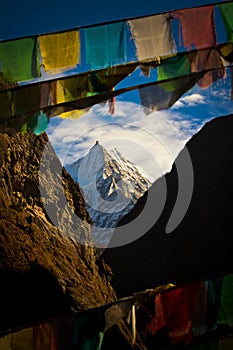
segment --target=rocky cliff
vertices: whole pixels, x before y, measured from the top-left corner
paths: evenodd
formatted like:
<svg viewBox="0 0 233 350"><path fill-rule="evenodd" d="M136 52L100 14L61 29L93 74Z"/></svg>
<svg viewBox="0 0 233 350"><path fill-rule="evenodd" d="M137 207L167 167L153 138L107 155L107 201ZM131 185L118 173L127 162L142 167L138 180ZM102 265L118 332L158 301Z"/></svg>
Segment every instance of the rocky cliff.
<svg viewBox="0 0 233 350"><path fill-rule="evenodd" d="M112 301L115 296L109 282L111 271L101 260L96 260L93 248L91 248L90 221L79 187L62 167L45 133L39 136L19 133L13 136L5 134L0 134L0 266L0 328L4 329L68 313L72 310L80 311ZM44 196L43 201L40 194Z"/></svg>
<svg viewBox="0 0 233 350"><path fill-rule="evenodd" d="M114 278L114 284L119 296L126 295L162 284L169 283L179 283L219 273L233 271L233 256L232 252L233 240L233 223L232 219L233 205L233 160L232 156L233 142L233 114L213 120L205 125L186 145L192 162L194 183L192 197L184 218L172 232L167 233L166 228L182 184L178 180L176 164L182 164L185 158L185 149L180 153L170 173L155 182L149 190L138 202L134 208L120 223L111 241L112 248L105 250L103 257L113 270ZM167 188L166 199L161 214L156 218L156 209L160 204L164 183ZM120 235L132 241L128 244L117 247ZM141 237L136 236L136 227L141 229ZM153 200L149 210L146 209L148 200ZM186 179L187 175L184 168L182 179ZM136 222L135 230L128 224ZM147 224L152 217L152 225L148 228ZM183 194L187 194L190 189L188 185ZM140 215L143 211L145 215Z"/></svg>

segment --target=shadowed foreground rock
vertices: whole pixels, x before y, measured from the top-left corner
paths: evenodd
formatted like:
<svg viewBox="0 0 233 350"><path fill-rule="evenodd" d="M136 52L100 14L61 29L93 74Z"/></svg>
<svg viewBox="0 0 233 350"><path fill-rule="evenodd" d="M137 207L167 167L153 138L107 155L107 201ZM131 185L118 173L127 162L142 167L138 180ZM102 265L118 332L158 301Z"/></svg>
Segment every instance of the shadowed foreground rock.
<svg viewBox="0 0 233 350"><path fill-rule="evenodd" d="M233 158L232 154L233 146L233 115L218 118L208 123L186 144L193 164L194 178L194 187L191 202L183 219L176 229L168 235L165 230L177 197L179 187L176 166L172 168L171 172L154 183L147 193L140 199L134 208L120 223L124 235L129 236L133 239L135 232L129 229L128 223L133 222L143 211L149 196L152 198L153 205L147 215L154 216L153 211L161 199L159 195L165 180L167 187L166 203L159 218L142 237L129 244L119 247L106 249L102 256L113 271L113 285L119 296L131 295L131 293L171 282L176 283L188 281L213 274L233 271L233 256L232 252L233 242ZM120 227L117 228L111 242L112 246L118 242ZM138 219L137 225L143 230L146 226L146 215L143 219ZM175 162L182 162L184 151L182 151Z"/></svg>
<svg viewBox="0 0 233 350"><path fill-rule="evenodd" d="M18 133L14 136L0 134L0 278L0 328L3 329L68 313L72 310L82 311L114 300L114 293L109 282L111 271L101 260L97 263L93 248L88 246L91 242L90 231L90 220L78 186L61 166L45 134L38 136ZM38 184L38 172L42 153L46 145L48 145L41 180L42 188L45 187L48 192L43 204ZM51 215L48 215L44 207L50 210Z"/></svg>

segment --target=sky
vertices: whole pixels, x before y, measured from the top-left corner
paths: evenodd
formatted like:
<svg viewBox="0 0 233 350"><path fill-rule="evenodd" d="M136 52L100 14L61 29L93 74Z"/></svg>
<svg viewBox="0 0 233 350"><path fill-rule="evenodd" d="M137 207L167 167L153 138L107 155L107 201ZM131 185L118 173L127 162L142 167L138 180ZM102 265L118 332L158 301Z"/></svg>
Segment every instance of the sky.
<svg viewBox="0 0 233 350"><path fill-rule="evenodd" d="M145 0L141 1L135 0L119 0L115 1L99 0L100 1L92 0L87 1L73 0L58 1L52 0L42 0L38 1L26 0L15 0L11 1L1 1L0 39L6 39L46 33L73 28L80 26L104 22L114 20L159 13L169 11L175 9L193 7L213 3L213 1L209 0Z"/></svg>
<svg viewBox="0 0 233 350"><path fill-rule="evenodd" d="M206 89L201 89L196 86L182 97L173 107L165 111L155 112L147 116L144 114L137 91L121 95L117 99L115 116L109 116L107 105L96 105L82 118L74 120L63 120L59 118L51 118L47 132L54 147L63 164L69 164L86 154L98 139L107 149L116 148L127 158L143 169L148 175L150 179L154 180L170 169L175 158L188 140L208 121L221 115L232 113L233 102L230 98L231 89L228 71L226 80L217 83ZM111 1L102 0L98 1L92 0L84 2L79 0L53 1L12 0L14 2L4 1L1 5L1 10L0 35L1 40L45 33L73 28L80 26L152 14L183 8L198 6L213 3L208 0L159 0L129 1L125 0ZM129 81L133 83L143 78L139 68ZM119 87L125 86L120 83Z"/></svg>
<svg viewBox="0 0 233 350"><path fill-rule="evenodd" d="M227 72L228 78L221 82L215 83L207 89L200 89L197 85L180 98L170 109L161 111L154 112L146 116L140 103L133 102L132 96L122 96L117 100L116 107L116 112L114 116L110 116L108 112L108 105L96 105L85 115L79 119L69 120L61 120L61 118L52 118L47 132L53 145L60 157L62 164L70 164L87 153L97 140L106 148L109 150L116 148L127 158L143 169L151 181L155 180L163 174L170 170L175 158L190 138L198 132L203 126L207 122L214 118L232 113L233 109L233 102L230 97L231 91L229 72Z"/></svg>

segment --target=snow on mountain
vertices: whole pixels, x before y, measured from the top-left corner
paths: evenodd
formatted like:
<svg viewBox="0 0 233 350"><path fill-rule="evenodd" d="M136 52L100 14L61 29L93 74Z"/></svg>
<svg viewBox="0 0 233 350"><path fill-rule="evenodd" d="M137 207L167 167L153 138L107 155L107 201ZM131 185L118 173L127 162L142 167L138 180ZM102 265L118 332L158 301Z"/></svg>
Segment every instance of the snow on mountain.
<svg viewBox="0 0 233 350"><path fill-rule="evenodd" d="M110 240L116 226L119 221L133 208L137 201L151 185L151 184L144 172L131 162L122 156L116 148L108 152L97 140L96 144L90 149L89 153L72 164L66 165L66 169L81 188L84 196L89 214L93 222L92 234L97 247L106 247Z"/></svg>

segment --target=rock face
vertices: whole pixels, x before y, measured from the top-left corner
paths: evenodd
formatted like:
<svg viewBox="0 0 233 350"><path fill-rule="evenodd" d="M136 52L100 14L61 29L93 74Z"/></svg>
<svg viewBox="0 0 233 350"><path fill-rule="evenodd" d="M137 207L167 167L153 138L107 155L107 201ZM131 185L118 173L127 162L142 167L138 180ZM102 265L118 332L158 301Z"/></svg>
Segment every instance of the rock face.
<svg viewBox="0 0 233 350"><path fill-rule="evenodd" d="M80 311L106 303L114 300L115 296L109 282L111 271L101 260L97 261L91 243L90 227L91 221L87 212L86 207L78 186L61 166L45 134L38 136L18 133L14 136L0 134L0 226L0 279L1 283L0 294L0 330L64 314L74 310Z"/></svg>
<svg viewBox="0 0 233 350"><path fill-rule="evenodd" d="M120 152L116 149L108 151L97 141L95 145L90 150L87 155L70 165L65 166L67 170L82 189L84 198L86 202L88 212L93 222L92 233L97 247L106 247L109 242L117 224L134 206L138 200L151 185L145 174L134 164L122 156Z"/></svg>
<svg viewBox="0 0 233 350"><path fill-rule="evenodd" d="M233 115L218 118L208 123L186 144L193 164L194 186L190 205L183 219L173 232L166 234L166 227L175 204L180 185L175 165L169 174L156 181L146 194L140 199L134 208L120 223L111 241L113 247L119 238L119 233L131 238L133 242L123 246L106 249L102 256L113 270L115 288L119 296L128 295L134 292L170 282L177 283L188 281L201 277L233 271L233 256L232 252L233 240L233 223L232 219L233 207L233 160L232 156L233 142ZM145 210L149 196L154 204L154 212L160 199L158 195L163 186L165 180L167 187L167 194L165 204L161 214L142 237L134 241L135 234L134 230L129 230L129 224L137 219L137 225L141 227L142 235L147 223L146 216L138 216ZM181 163L185 156L184 149L177 158L175 164ZM148 221L153 213L153 209L148 215Z"/></svg>

